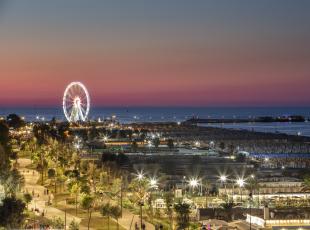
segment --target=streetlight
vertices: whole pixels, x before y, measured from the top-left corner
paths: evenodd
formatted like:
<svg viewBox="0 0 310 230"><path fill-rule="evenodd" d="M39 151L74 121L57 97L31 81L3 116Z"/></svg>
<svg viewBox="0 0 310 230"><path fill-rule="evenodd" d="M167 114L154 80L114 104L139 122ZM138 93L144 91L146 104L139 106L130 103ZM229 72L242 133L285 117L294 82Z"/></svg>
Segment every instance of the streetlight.
<svg viewBox="0 0 310 230"><path fill-rule="evenodd" d="M143 180L144 179L144 175L143 171L139 171L141 172L138 172L136 179L139 181Z"/></svg>
<svg viewBox="0 0 310 230"><path fill-rule="evenodd" d="M140 207L140 226L142 230L143 228L143 220L142 207L144 206L144 202L141 200L142 201L138 201L140 202L138 203Z"/></svg>
<svg viewBox="0 0 310 230"><path fill-rule="evenodd" d="M193 178L189 180L189 185L192 189L192 194L193 192L193 190L197 187L199 186L199 180L197 178Z"/></svg>
<svg viewBox="0 0 310 230"><path fill-rule="evenodd" d="M227 190L226 183L225 183L227 180L227 176L225 175L221 175L220 178L221 183L224 184L225 190L225 194L227 197Z"/></svg>
<svg viewBox="0 0 310 230"><path fill-rule="evenodd" d="M156 188L159 186L157 184L158 182L156 178L151 178L150 181L150 187L152 188Z"/></svg>
<svg viewBox="0 0 310 230"><path fill-rule="evenodd" d="M249 199L250 213L250 230L252 229L252 206L253 198L252 191L249 195Z"/></svg>
<svg viewBox="0 0 310 230"><path fill-rule="evenodd" d="M143 212L142 208L144 205L143 197L140 197L140 202L139 200L138 204L140 207L140 222L141 226L140 226L142 230L143 223L143 219L142 210ZM144 181L145 176L143 172L144 171L139 171L136 175L136 179L138 180L139 184L139 190L141 190L141 183L143 179Z"/></svg>
<svg viewBox="0 0 310 230"><path fill-rule="evenodd" d="M189 182L189 185L194 188L198 186L198 180L193 178L193 180L192 178Z"/></svg>
<svg viewBox="0 0 310 230"><path fill-rule="evenodd" d="M224 183L225 181L226 183L227 177L228 176L223 175L221 176L220 177L220 181Z"/></svg>
<svg viewBox="0 0 310 230"><path fill-rule="evenodd" d="M210 141L209 146L211 147L209 148L214 148L215 144L214 141Z"/></svg>
<svg viewBox="0 0 310 230"><path fill-rule="evenodd" d="M238 178L236 182L240 189L241 201L242 202L243 201L242 198L242 187L244 187L245 181L243 178L239 178L239 180Z"/></svg>

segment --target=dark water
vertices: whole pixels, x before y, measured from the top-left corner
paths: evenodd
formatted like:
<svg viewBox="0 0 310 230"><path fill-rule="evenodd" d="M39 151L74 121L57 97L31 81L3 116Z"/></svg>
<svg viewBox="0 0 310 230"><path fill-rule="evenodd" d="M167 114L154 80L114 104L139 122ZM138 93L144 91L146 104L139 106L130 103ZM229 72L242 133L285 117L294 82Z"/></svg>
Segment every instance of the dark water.
<svg viewBox="0 0 310 230"><path fill-rule="evenodd" d="M276 133L274 132L284 133L292 135L297 135L310 136L310 122L285 122L283 123L249 123L231 124L218 124L202 125L205 126L219 127L224 128L233 129L244 130L242 129L253 131L263 132L267 132Z"/></svg>
<svg viewBox="0 0 310 230"><path fill-rule="evenodd" d="M310 154L306 153L305 154L301 153L295 153L297 154L291 153L287 154L283 153L265 153L267 154L261 153L250 153L251 158L252 157L259 158L294 158L292 159L301 158L310 158Z"/></svg>
<svg viewBox="0 0 310 230"><path fill-rule="evenodd" d="M137 122L144 122L148 121L152 122L167 121L183 121L192 117L197 116L203 118L243 118L265 116L301 115L310 118L310 107L127 107L105 107L103 108L91 108L89 118L92 119L96 119L100 117L102 119L115 115L122 123ZM244 129L267 132L282 132L296 135L299 131L300 134L310 136L310 122L307 123L267 123L245 124L227 124L223 125L219 124L213 125L225 128ZM5 116L11 113L16 113L26 118L26 120L31 121L36 120L36 117L45 118L45 120L49 120L55 117L60 120L64 120L63 112L61 107L57 108L27 108L0 108L0 116Z"/></svg>

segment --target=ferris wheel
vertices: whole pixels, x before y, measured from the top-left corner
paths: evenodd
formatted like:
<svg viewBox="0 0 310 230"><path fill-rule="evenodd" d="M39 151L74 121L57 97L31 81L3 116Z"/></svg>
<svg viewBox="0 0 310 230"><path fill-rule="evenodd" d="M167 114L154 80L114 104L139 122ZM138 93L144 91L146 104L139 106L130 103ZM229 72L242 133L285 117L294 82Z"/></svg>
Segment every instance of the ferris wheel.
<svg viewBox="0 0 310 230"><path fill-rule="evenodd" d="M89 113L90 105L90 98L87 90L85 86L80 82L73 82L69 84L65 90L63 98L63 108L64 114L66 118L69 122L86 121L87 117Z"/></svg>

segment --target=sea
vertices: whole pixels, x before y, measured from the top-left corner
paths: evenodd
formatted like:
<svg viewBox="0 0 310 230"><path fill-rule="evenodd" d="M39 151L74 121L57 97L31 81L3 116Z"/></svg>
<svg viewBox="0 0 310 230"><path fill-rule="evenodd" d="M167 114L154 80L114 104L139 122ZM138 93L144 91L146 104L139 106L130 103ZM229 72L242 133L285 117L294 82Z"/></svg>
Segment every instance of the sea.
<svg viewBox="0 0 310 230"><path fill-rule="evenodd" d="M278 116L301 115L308 119L310 118L310 107L95 107L90 109L89 119L107 119L114 115L121 123L144 122L181 122L193 117L206 118L247 118L265 116ZM310 136L310 121L308 122L301 122L296 123L292 122L278 123L264 123L210 124L203 124L203 126L209 126L233 129L259 131L261 132L284 133L292 135L297 135ZM27 121L46 120L46 121L50 120L54 117L59 120L65 120L62 109L61 107L50 108L30 107L22 107L14 108L0 108L0 116L6 116L12 112L24 117Z"/></svg>

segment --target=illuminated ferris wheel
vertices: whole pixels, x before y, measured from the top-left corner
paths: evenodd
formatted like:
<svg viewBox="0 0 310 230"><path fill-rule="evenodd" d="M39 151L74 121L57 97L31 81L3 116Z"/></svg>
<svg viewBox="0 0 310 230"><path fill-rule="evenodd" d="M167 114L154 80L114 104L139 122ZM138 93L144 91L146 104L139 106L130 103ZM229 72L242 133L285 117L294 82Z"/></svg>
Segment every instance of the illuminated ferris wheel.
<svg viewBox="0 0 310 230"><path fill-rule="evenodd" d="M89 113L90 105L90 98L87 90L85 86L80 82L73 82L69 84L65 90L63 100L63 110L66 118L69 122L86 121L87 117Z"/></svg>

